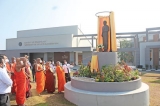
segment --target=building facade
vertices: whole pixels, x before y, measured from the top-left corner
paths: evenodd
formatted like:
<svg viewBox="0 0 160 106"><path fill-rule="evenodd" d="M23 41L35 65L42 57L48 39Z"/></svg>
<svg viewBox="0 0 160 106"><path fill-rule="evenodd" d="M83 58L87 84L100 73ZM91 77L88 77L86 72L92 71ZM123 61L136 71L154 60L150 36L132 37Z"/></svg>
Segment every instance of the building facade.
<svg viewBox="0 0 160 106"><path fill-rule="evenodd" d="M46 61L48 60L61 61L66 60L69 62L73 62L77 64L81 63L86 64L91 60L93 50L94 51L96 51L97 43L96 45L97 39L97 34L90 34L84 35L82 31L79 29L77 25L72 25L74 26L69 26L57 27L47 28L28 30L18 31L17 34L17 38L7 39L6 42L6 50L0 50L0 54L4 54L8 56L9 59L14 56L14 57L18 57L26 55L29 55L31 61L36 58L40 58ZM150 29L157 29L157 28L149 28L145 30L147 31L141 32L134 32L116 33L117 37L117 48L118 52L127 52L133 55L134 56L134 60L132 64L133 66L142 65L144 68L147 64L151 68L153 68L160 65L160 31L151 31L149 32ZM132 43L132 47L128 48L121 48L119 39L123 39L123 38L128 40ZM159 26L158 28L159 30L160 30Z"/></svg>
<svg viewBox="0 0 160 106"><path fill-rule="evenodd" d="M80 41L80 39L78 38L74 38L73 35L77 35L81 34L81 31L79 30L77 25L73 26L58 27L48 28L36 29L30 30L18 31L17 34L17 38L9 39L6 40L6 50L2 50L1 49L0 54L4 54L8 56L9 59L14 56L14 57L18 57L26 55L29 55L30 59L31 62L33 59L40 58L46 61L48 60L61 61L66 60L69 62L73 62L77 64L81 62L82 62L85 64L87 64L89 60L90 62L91 55L93 50L90 43L87 41Z"/></svg>

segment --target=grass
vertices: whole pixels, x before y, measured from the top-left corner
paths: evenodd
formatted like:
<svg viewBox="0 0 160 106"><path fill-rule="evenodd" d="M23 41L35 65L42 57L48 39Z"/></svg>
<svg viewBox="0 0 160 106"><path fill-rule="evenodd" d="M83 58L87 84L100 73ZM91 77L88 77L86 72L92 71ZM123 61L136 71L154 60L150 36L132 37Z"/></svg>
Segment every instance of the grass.
<svg viewBox="0 0 160 106"><path fill-rule="evenodd" d="M41 96L38 96L35 89L36 85L35 83L32 83L32 97L30 97L30 98L26 100L26 105L29 106L77 106L73 104L68 101L64 98L64 94L58 94L56 90L55 94L48 94L45 92L43 92ZM158 72L142 72L142 81L147 84L148 84L150 88L149 87L150 91L150 106L160 106L160 99L159 101L160 95L160 73ZM12 95L11 98L11 106L15 106L16 104L15 100L15 96Z"/></svg>

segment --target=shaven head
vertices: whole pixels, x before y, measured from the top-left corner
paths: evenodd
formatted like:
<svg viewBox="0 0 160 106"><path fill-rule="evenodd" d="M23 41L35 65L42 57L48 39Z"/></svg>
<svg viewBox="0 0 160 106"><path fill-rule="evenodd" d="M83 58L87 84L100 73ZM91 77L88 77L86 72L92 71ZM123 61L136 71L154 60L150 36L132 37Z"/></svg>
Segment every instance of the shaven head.
<svg viewBox="0 0 160 106"><path fill-rule="evenodd" d="M58 66L60 66L60 61L57 61L56 64Z"/></svg>
<svg viewBox="0 0 160 106"><path fill-rule="evenodd" d="M15 63L16 62L16 58L14 57L12 57L12 63Z"/></svg>
<svg viewBox="0 0 160 106"><path fill-rule="evenodd" d="M38 59L36 60L38 64L40 64L42 60L40 58L36 58Z"/></svg>

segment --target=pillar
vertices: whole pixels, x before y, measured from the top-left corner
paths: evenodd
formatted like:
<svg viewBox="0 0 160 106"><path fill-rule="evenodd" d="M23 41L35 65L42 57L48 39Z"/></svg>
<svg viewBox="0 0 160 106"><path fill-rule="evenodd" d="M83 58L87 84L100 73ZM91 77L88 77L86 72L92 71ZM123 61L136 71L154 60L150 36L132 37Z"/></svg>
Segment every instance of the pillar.
<svg viewBox="0 0 160 106"><path fill-rule="evenodd" d="M46 62L48 58L46 57L48 57L46 52L45 54L44 52L44 59Z"/></svg>
<svg viewBox="0 0 160 106"><path fill-rule="evenodd" d="M75 62L77 66L78 64L78 52L75 52Z"/></svg>

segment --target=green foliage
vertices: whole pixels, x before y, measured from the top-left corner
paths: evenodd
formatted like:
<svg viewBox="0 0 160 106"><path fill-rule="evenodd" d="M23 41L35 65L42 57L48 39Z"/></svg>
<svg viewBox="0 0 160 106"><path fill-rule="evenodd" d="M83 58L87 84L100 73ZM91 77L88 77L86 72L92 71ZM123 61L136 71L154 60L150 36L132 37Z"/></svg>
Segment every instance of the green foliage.
<svg viewBox="0 0 160 106"><path fill-rule="evenodd" d="M91 77L91 72L89 67L87 66L81 65L79 71L79 75L83 77Z"/></svg>
<svg viewBox="0 0 160 106"><path fill-rule="evenodd" d="M121 61L124 60L122 61L129 62L133 62L134 61L134 57L132 53L133 52L118 52L118 59L119 57ZM132 46L132 44L130 40L127 40L123 39L123 41L120 41L120 48L131 48Z"/></svg>
<svg viewBox="0 0 160 106"><path fill-rule="evenodd" d="M100 44L101 45L97 45L98 48L104 48L104 46Z"/></svg>
<svg viewBox="0 0 160 106"><path fill-rule="evenodd" d="M122 62L121 63L114 66L112 65L108 66L104 65L106 66L102 66L101 71L102 72L99 72L93 71L92 74L89 68L89 67L82 65L80 67L79 72L79 76L84 77L90 77L95 78L95 81L98 82L121 82L135 80L139 78L139 74L140 74L138 70L132 70L126 63ZM75 74L78 73L77 71Z"/></svg>

